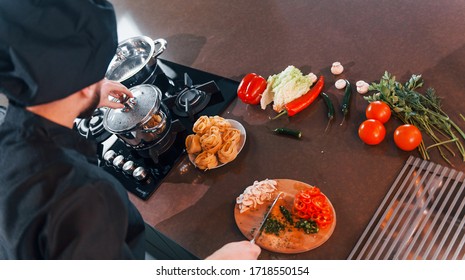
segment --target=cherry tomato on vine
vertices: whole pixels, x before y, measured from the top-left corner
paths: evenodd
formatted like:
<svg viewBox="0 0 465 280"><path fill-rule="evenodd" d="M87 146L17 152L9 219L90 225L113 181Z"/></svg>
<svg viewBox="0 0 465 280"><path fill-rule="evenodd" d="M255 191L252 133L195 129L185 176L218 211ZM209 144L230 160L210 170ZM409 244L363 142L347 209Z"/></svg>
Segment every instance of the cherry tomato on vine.
<svg viewBox="0 0 465 280"><path fill-rule="evenodd" d="M389 105L384 102L380 101L374 101L369 104L366 109L366 118L369 119L375 119L379 121L384 124L385 123L390 119L391 115L391 111Z"/></svg>
<svg viewBox="0 0 465 280"><path fill-rule="evenodd" d="M373 119L370 119L366 120L360 125L358 130L358 134L361 140L365 143L369 145L376 145L382 142L385 137L386 131L386 130L384 126L380 121Z"/></svg>
<svg viewBox="0 0 465 280"><path fill-rule="evenodd" d="M422 141L422 135L420 131L416 126L409 124L399 126L395 131L394 134L394 141L398 148L405 151L411 151L418 147Z"/></svg>

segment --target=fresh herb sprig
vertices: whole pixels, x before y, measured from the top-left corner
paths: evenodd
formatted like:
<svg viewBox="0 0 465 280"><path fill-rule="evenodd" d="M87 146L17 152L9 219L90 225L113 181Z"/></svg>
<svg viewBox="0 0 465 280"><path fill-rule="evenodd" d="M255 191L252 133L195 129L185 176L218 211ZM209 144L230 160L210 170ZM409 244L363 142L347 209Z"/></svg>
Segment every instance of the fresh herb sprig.
<svg viewBox="0 0 465 280"><path fill-rule="evenodd" d="M386 71L379 82L370 84L369 90L378 91L372 95L364 97L368 102L379 101L384 101L389 105L395 116L405 123L415 125L428 135L433 140L434 144L426 147L423 140L418 149L423 159L430 159L428 151L433 148L437 148L440 154L445 161L452 165L447 156L445 151L446 149L452 156L456 156L453 150L448 144L454 143L462 158L465 162L465 149L462 143L465 138L465 134L458 125L453 122L445 112L441 109L441 99L436 95L436 91L432 88L428 88L423 95L416 90L423 86L424 82L421 75L412 75L410 79L404 84L396 81L396 77Z"/></svg>

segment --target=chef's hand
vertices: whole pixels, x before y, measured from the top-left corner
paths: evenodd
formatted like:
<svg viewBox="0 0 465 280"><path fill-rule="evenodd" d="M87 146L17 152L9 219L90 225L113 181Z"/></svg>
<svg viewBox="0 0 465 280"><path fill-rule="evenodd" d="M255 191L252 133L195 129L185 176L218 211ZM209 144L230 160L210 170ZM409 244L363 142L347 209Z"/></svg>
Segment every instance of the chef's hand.
<svg viewBox="0 0 465 280"><path fill-rule="evenodd" d="M117 108L123 108L124 106L122 103L129 98L133 98L133 95L125 86L118 82L105 79L102 82L100 89L100 100L98 108L103 107L107 107L116 109ZM113 99L116 98L116 100Z"/></svg>
<svg viewBox="0 0 465 280"><path fill-rule="evenodd" d="M261 252L261 248L257 245L253 244L249 241L241 241L237 242L232 242L225 245L221 248L205 259L210 260L256 260Z"/></svg>

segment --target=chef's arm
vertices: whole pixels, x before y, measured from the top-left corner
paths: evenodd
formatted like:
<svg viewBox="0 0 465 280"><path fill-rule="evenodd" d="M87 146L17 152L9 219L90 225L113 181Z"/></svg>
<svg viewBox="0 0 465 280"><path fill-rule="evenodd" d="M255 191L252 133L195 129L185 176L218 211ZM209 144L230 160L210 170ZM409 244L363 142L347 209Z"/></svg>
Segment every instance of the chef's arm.
<svg viewBox="0 0 465 280"><path fill-rule="evenodd" d="M261 252L261 248L254 244L249 241L241 241L235 242L228 243L213 253L213 254L206 258L208 260L256 260Z"/></svg>

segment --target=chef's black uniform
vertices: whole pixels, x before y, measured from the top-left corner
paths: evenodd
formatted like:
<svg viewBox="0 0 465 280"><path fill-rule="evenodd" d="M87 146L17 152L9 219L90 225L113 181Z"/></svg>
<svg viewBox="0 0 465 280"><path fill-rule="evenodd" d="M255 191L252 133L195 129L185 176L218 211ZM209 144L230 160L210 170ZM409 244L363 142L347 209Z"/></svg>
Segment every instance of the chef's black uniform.
<svg viewBox="0 0 465 280"><path fill-rule="evenodd" d="M116 179L102 169L93 164L96 160L95 144L89 142L73 130L58 125L18 107L10 105L4 121L0 129L0 259L142 259L145 255L145 242L144 223L139 213L128 199L126 191Z"/></svg>
<svg viewBox="0 0 465 280"><path fill-rule="evenodd" d="M117 47L116 19L112 5L106 0L0 0L0 91L11 100L4 121L0 126L0 259L118 259L145 258L145 236L143 219L128 199L126 191L118 181L95 165L96 155L94 144L88 142L71 129L58 125L28 111L24 107L47 103L64 98L102 79Z"/></svg>
<svg viewBox="0 0 465 280"><path fill-rule="evenodd" d="M1 106L0 117L0 259L119 259L144 258L146 250L156 259L174 259L197 258L149 226L145 225L139 213L128 199L127 192L117 180L96 165L96 153L95 144L89 142L72 130L49 121L26 110L26 106L40 105L64 98L102 79L117 48L116 19L112 5L107 0L0 0L0 92L9 98L10 103L5 116L5 107Z"/></svg>

